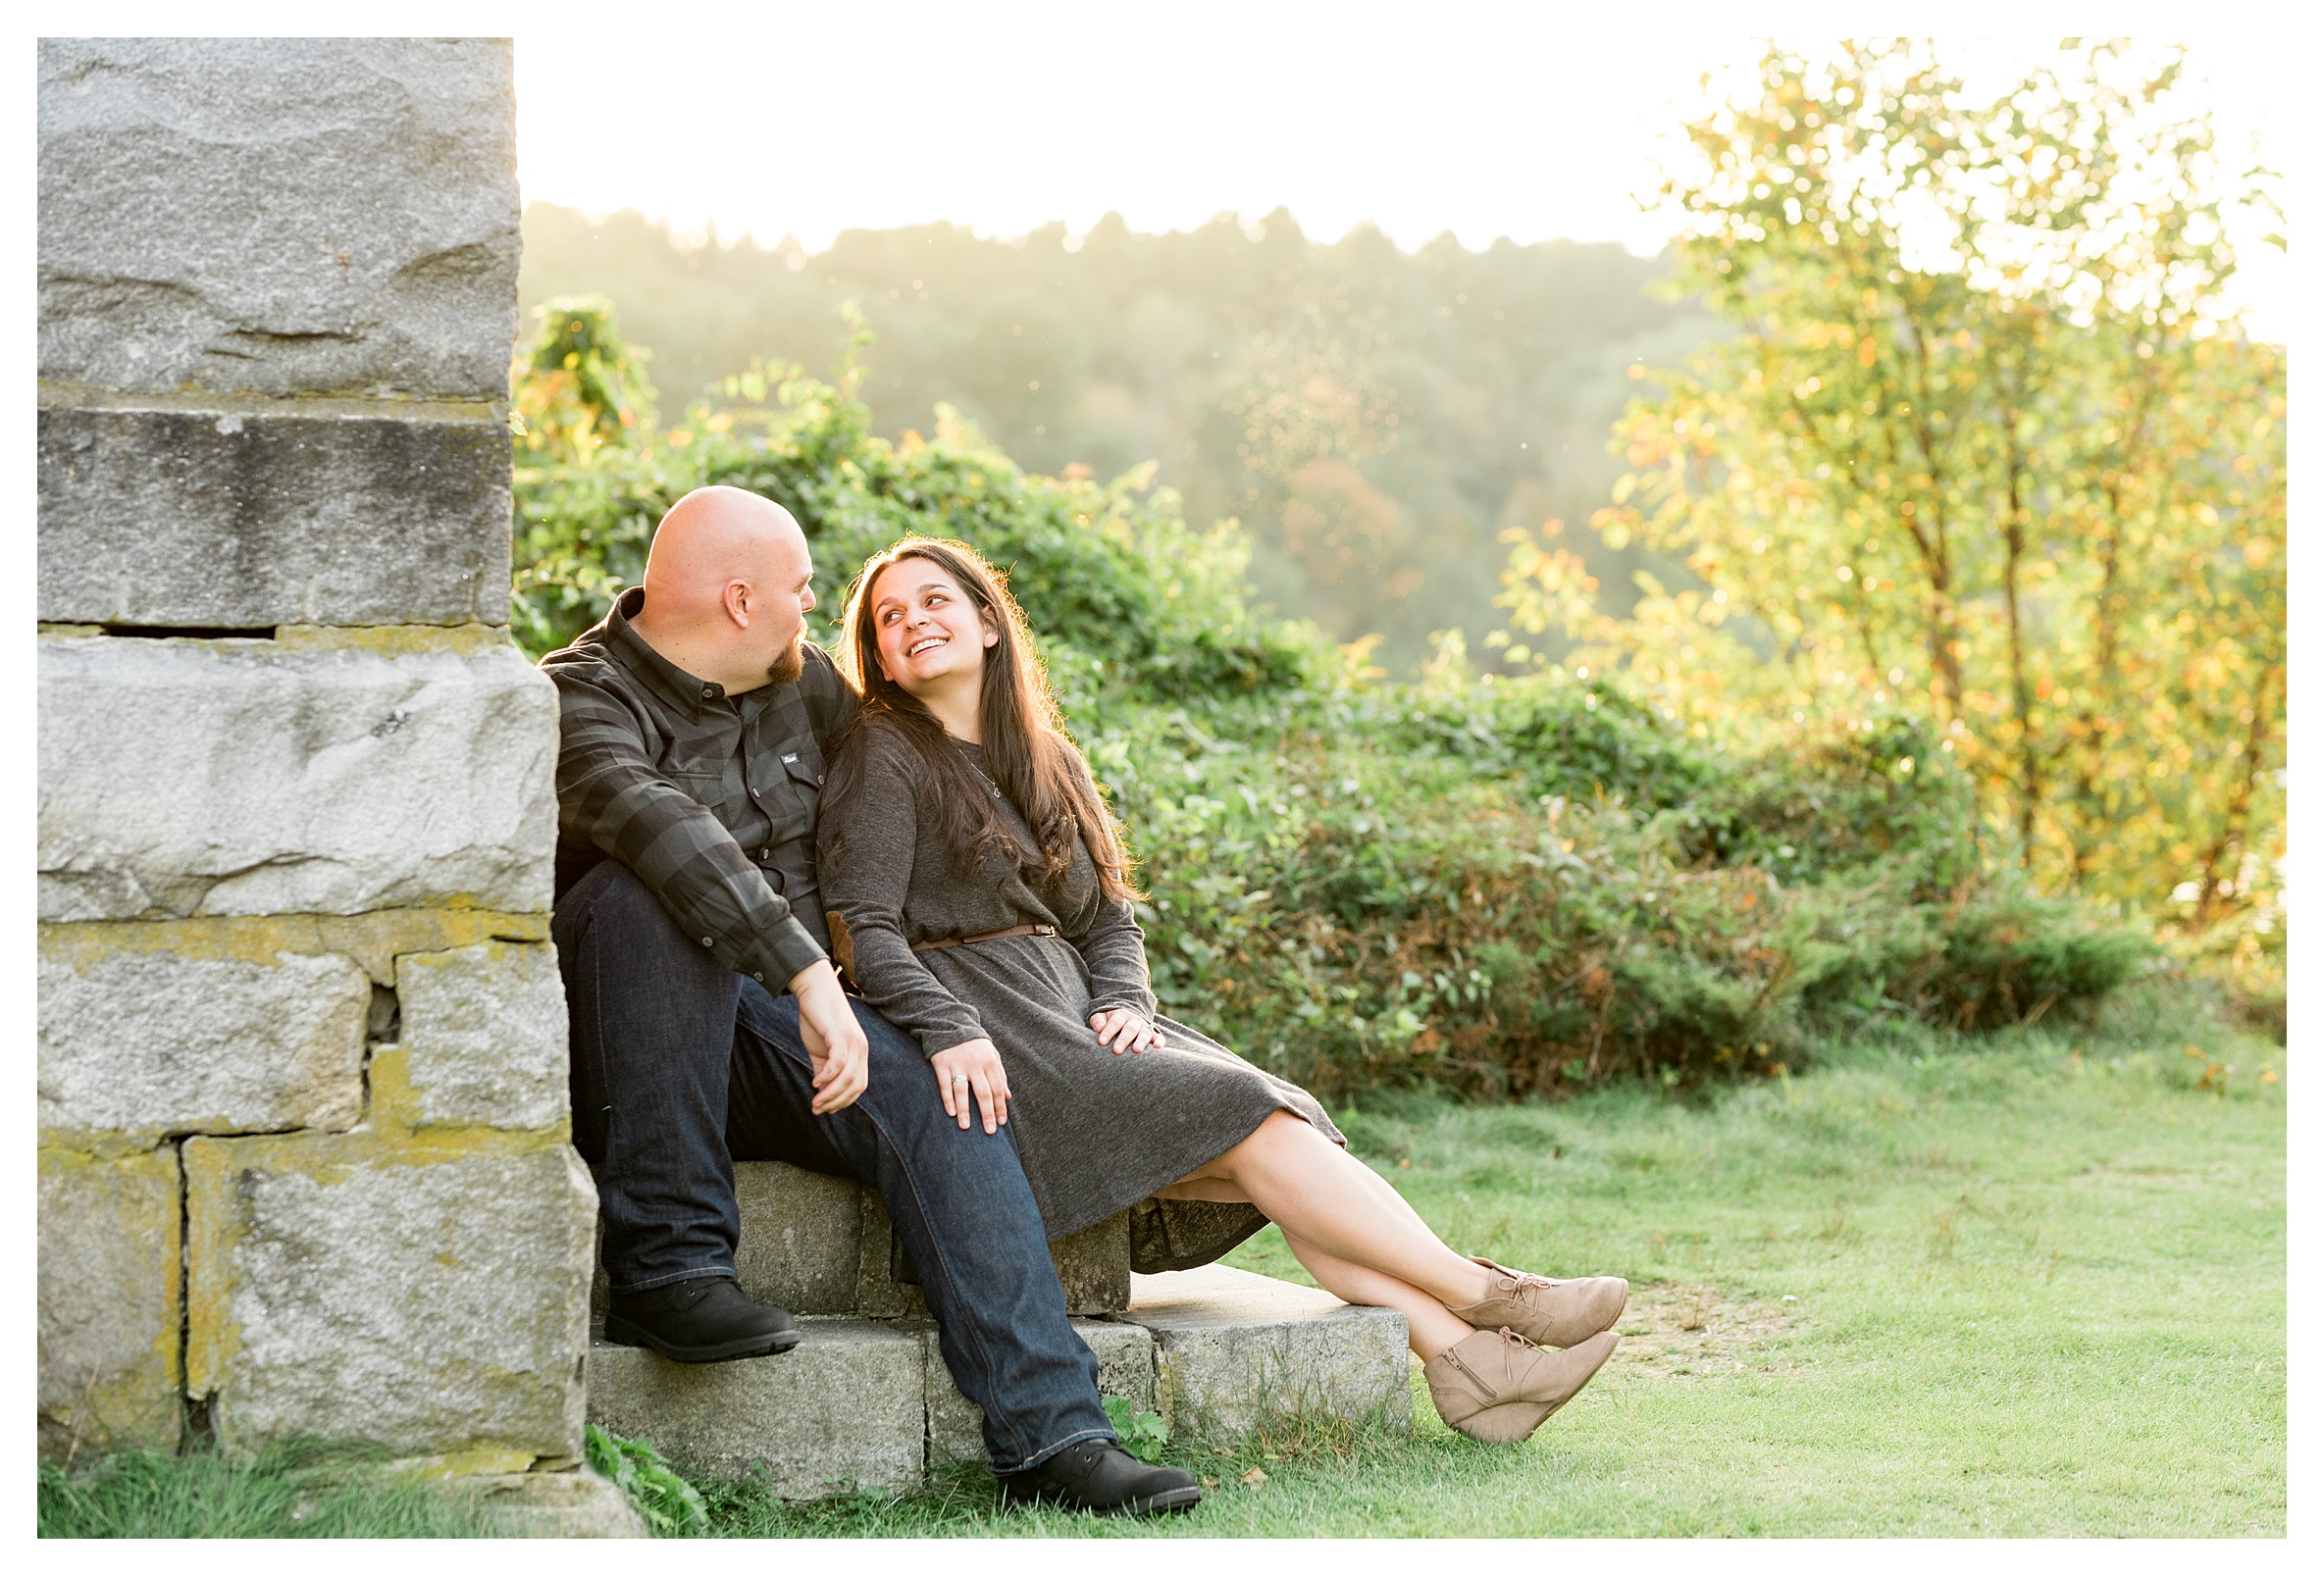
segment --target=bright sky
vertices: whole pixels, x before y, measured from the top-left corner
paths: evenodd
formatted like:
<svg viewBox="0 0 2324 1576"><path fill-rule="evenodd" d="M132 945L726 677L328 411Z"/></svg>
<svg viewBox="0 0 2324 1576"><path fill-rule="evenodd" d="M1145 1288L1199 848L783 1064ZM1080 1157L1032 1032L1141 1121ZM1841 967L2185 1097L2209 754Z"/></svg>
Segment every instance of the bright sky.
<svg viewBox="0 0 2324 1576"><path fill-rule="evenodd" d="M1253 217L1285 205L1310 235L1329 239L1368 218L1408 248L1449 229L1473 248L1499 237L1614 239L1650 253L1665 235L1633 199L1650 185L1658 143L1699 98L1701 74L1757 58L1753 37L1690 25L1687 9L1625 12L1661 19L1657 27L1601 28L1550 5L1217 5L1186 1L1168 6L763 6L712 15L688 7L665 28L569 25L517 32L520 164L525 195L602 213L632 207L690 231L797 237L819 250L841 229L949 220L1007 236L1058 220L1079 231L1112 209L1141 231L1191 228L1225 210ZM2193 39L2193 66L2211 82L2219 130L2285 163L2297 47L2225 35ZM2289 269L2271 249L2246 244L2244 292L2269 337L2288 331ZM1963 67L2009 70L2055 46L2056 26L2015 37L1963 39Z"/></svg>

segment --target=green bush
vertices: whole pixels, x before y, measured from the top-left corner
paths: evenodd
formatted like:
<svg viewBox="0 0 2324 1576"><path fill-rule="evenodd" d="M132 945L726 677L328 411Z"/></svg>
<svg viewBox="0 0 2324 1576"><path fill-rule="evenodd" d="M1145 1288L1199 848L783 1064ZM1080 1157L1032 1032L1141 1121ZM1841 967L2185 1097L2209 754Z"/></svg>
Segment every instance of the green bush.
<svg viewBox="0 0 2324 1576"><path fill-rule="evenodd" d="M1652 712L1604 680L1568 683L1557 674L1538 679L1406 690L1388 737L1407 751L1433 752L1460 759L1488 776L1521 776L1534 792L1579 799L1611 797L1641 807L1682 810L1729 782L1727 766L1660 721Z"/></svg>
<svg viewBox="0 0 2324 1576"><path fill-rule="evenodd" d="M949 418L934 440L895 445L869 432L869 412L839 388L787 371L730 380L734 404L715 415L697 406L681 425L632 447L605 447L589 464L518 463L514 632L535 656L564 643L601 617L616 593L641 580L654 523L684 492L712 483L742 487L779 501L799 519L814 550L819 637L835 636L848 583L866 557L911 533L967 538L1002 568L1043 640L1062 649L1063 667L1125 681L1136 691L1159 699L1245 692L1297 685L1317 644L1312 635L1251 617L1238 590L1248 553L1230 533L1198 534L1185 526L1174 492L1153 486L1151 465L1109 483L1026 476L964 423Z"/></svg>
<svg viewBox="0 0 2324 1576"><path fill-rule="evenodd" d="M1149 871L1152 901L1146 919L1158 991L1167 1008L1287 1075L1320 1088L1433 1083L1478 1093L1552 1093L1622 1076L1650 1076L1668 1085L1800 1064L1803 1046L1821 1033L1888 1016L1989 1030L2056 1010L2080 1011L2131 975L2152 949L2141 939L2084 916L2074 903L2032 896L1983 873L1961 854L1962 823L1951 785L1889 788L1821 765L1790 799L1768 792L1782 761L1681 763L1662 778L1690 771L1699 796L1668 808L1634 807L1595 783L1587 800L1534 792L1539 775L1484 751L1383 747L1383 697L1369 691L1216 708L1205 726L1181 710L1123 718L1093 745ZM1812 792L1854 816L1833 814L1833 829L1811 862L1814 879L1784 879L1750 849L1783 833L1806 839L1817 827L1794 806ZM1736 853L1724 859L1705 826L1725 829ZM1796 820L1749 817L1771 801Z"/></svg>
<svg viewBox="0 0 2324 1576"><path fill-rule="evenodd" d="M653 521L688 488L722 482L779 499L800 518L815 549L818 635L831 636L846 583L865 557L907 532L965 538L1004 567L1049 653L1068 718L1127 821L1152 897L1143 914L1157 991L1169 1011L1317 1090L1427 1085L1474 1094L1557 1093L1627 1076L1677 1086L1795 1066L1818 1032L1890 1017L1986 1030L2093 1003L2143 965L2145 941L1999 879L1994 851L1980 846L1969 788L1935 740L1895 716L1751 755L1685 734L1611 683L1549 672L1490 682L1469 677L1451 637L1423 684L1385 684L1363 655L1252 610L1241 587L1247 553L1231 528L1196 533L1147 467L1111 483L1029 476L950 413L933 440L877 438L844 370L836 386L787 371L731 380L729 408L600 447L587 463L519 464L518 627L536 652L572 637L641 574Z"/></svg>

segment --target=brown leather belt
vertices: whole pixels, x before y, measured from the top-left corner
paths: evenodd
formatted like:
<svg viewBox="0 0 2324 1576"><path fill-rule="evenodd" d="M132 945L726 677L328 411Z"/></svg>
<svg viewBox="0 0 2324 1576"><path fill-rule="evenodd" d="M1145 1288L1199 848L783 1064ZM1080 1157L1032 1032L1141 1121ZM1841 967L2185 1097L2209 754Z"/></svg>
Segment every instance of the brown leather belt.
<svg viewBox="0 0 2324 1576"><path fill-rule="evenodd" d="M1055 936L1059 934L1056 927L1043 924L1024 924L993 932L957 938L914 943L912 950L925 950L940 949L1020 936Z"/></svg>

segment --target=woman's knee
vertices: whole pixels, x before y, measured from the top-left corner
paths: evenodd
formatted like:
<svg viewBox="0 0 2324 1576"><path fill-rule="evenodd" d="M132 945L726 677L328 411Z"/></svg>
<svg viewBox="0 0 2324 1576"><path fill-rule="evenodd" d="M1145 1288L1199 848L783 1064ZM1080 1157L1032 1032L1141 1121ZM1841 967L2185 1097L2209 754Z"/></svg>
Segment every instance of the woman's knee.
<svg viewBox="0 0 2324 1576"><path fill-rule="evenodd" d="M1287 1110L1277 1109L1269 1114L1250 1135L1228 1154L1233 1158L1275 1159L1296 1153L1306 1145L1315 1131L1305 1120Z"/></svg>

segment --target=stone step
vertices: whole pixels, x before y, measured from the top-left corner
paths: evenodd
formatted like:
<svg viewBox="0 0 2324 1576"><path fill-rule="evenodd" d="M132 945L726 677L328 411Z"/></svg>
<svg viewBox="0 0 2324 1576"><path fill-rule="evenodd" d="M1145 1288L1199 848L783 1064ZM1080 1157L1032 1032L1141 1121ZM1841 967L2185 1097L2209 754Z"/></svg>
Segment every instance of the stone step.
<svg viewBox="0 0 2324 1576"><path fill-rule="evenodd" d="M955 1387L926 1320L822 1315L802 1318L800 1346L777 1356L707 1365L678 1365L641 1348L594 1344L586 1363L589 1418L617 1435L647 1440L691 1470L730 1478L763 1470L778 1497L808 1500L859 1489L894 1492L914 1487L947 1459L985 1460L979 1412ZM1175 1434L1222 1438L1296 1416L1409 1427L1404 1317L1392 1310L1349 1306L1326 1294L1220 1266L1135 1279L1130 1307L1109 1319L1075 1319L1074 1327L1099 1359L1101 1393L1163 1414Z"/></svg>
<svg viewBox="0 0 2324 1576"><path fill-rule="evenodd" d="M925 1321L804 1316L800 1345L779 1355L714 1364L675 1364L646 1349L596 1343L585 1367L589 1420L624 1438L645 1439L689 1469L720 1477L743 1477L763 1469L779 1498L811 1499L861 1489L895 1491L918 1486L929 1469L953 1458L985 1461L980 1413L955 1388L938 1350L936 1329ZM1142 1326L1077 1319L1073 1325L1100 1359L1102 1390L1147 1411L1154 1405L1154 1342Z"/></svg>
<svg viewBox="0 0 2324 1576"><path fill-rule="evenodd" d="M711 1364L679 1364L640 1347L593 1345L585 1364L589 1419L620 1437L646 1440L692 1472L739 1479L764 1469L773 1493L785 1499L812 1499L858 1489L897 1491L918 1486L926 1470L926 1405L923 1344L916 1330L855 1317L801 1318L802 1340L780 1355Z"/></svg>
<svg viewBox="0 0 2324 1576"><path fill-rule="evenodd" d="M1145 1328L1155 1340L1157 1404L1174 1431L1209 1437L1242 1436L1274 1420L1304 1418L1410 1429L1408 1320L1397 1310L1345 1303L1328 1293L1217 1264L1186 1271L1133 1276L1130 1305L1122 1317Z"/></svg>
<svg viewBox="0 0 2324 1576"><path fill-rule="evenodd" d="M583 1465L565 1470L497 1474L450 1479L441 1484L441 1493L467 1496L499 1537L549 1539L642 1539L652 1535L616 1484Z"/></svg>
<svg viewBox="0 0 2324 1576"><path fill-rule="evenodd" d="M737 1280L753 1299L802 1315L852 1315L874 1318L926 1318L928 1310L899 1252L887 1214L875 1189L777 1162L737 1162L734 1167L742 1229L737 1251ZM1052 1245L1052 1254L1072 1314L1093 1317L1120 1312L1128 1306L1130 1292L1128 1225L1124 1212ZM601 1335L609 1291L601 1265L593 1280L592 1336Z"/></svg>

